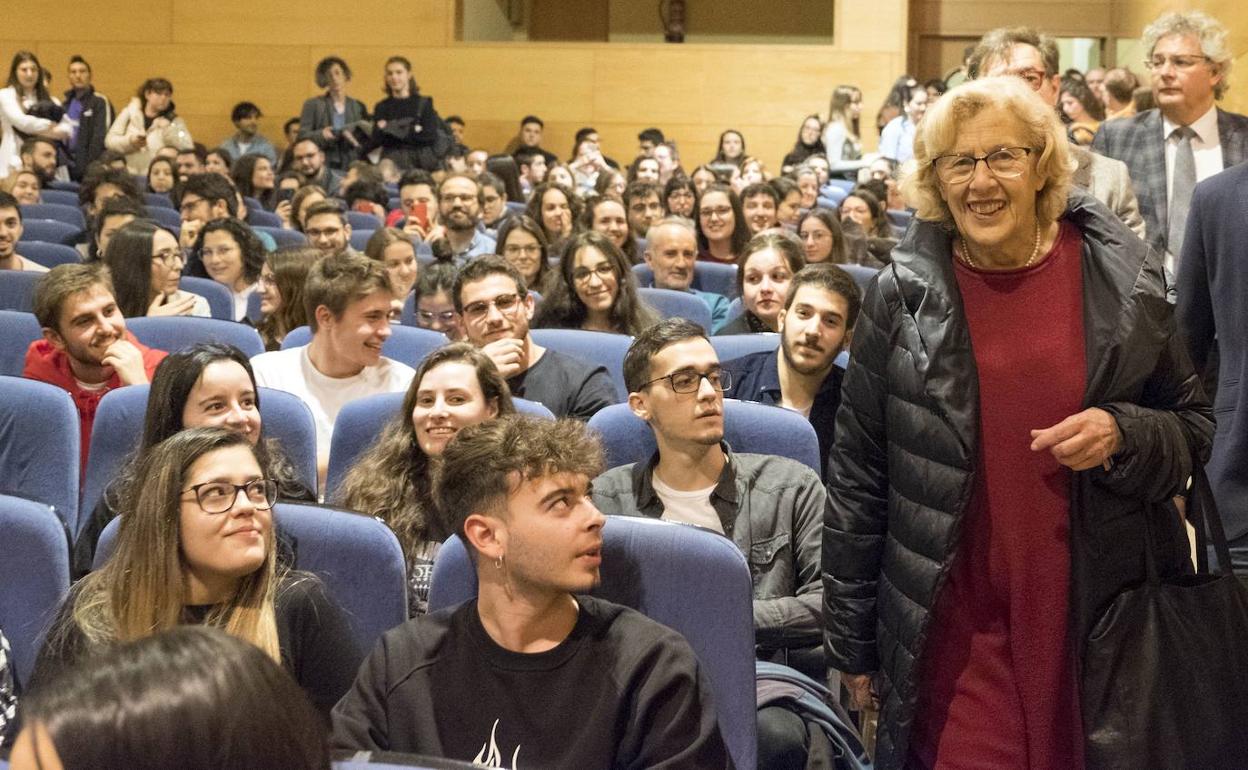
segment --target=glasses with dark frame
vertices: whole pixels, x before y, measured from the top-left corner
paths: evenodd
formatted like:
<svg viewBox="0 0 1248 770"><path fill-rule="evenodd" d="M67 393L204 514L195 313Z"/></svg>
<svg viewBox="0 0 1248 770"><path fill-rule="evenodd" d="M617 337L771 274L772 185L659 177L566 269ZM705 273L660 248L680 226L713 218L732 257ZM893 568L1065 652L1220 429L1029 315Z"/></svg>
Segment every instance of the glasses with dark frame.
<svg viewBox="0 0 1248 770"><path fill-rule="evenodd" d="M509 314L521 303L521 297L515 293L501 294L492 300L477 301L464 306L463 315L470 319L478 319L484 317L488 312L491 306L496 307L500 313Z"/></svg>
<svg viewBox="0 0 1248 770"><path fill-rule="evenodd" d="M674 392L678 394L696 393L700 388L702 379L706 379L716 391L724 392L731 389L732 381L731 373L718 367L705 372L700 372L691 368L681 369L668 375L643 383L640 387L644 388L661 381L667 381Z"/></svg>
<svg viewBox="0 0 1248 770"><path fill-rule="evenodd" d="M210 514L225 513L234 507L240 490L244 493L251 504L258 510L270 510L277 499L277 484L275 480L261 478L252 480L244 484L235 484L223 481L213 481L194 485L182 493L193 492L197 503L204 512Z"/></svg>
<svg viewBox="0 0 1248 770"><path fill-rule="evenodd" d="M1035 150L1025 147L1003 147L983 156L977 156L957 154L942 155L932 160L932 164L938 177L947 184L959 184L967 181L973 177L978 163L982 161L993 176L1002 179L1018 178L1026 171L1026 159Z"/></svg>

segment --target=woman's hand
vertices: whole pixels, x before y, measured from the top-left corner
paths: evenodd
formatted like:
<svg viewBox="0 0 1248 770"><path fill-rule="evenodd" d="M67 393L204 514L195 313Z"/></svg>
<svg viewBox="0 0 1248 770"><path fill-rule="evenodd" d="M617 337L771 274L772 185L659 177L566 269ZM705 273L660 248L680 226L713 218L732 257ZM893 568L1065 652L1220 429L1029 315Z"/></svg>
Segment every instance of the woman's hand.
<svg viewBox="0 0 1248 770"><path fill-rule="evenodd" d="M192 314L195 303L195 296L189 294L171 295L159 294L149 307L147 316L183 316Z"/></svg>
<svg viewBox="0 0 1248 770"><path fill-rule="evenodd" d="M283 229L292 229L291 208L291 203L288 199L280 202L275 206L274 211L281 221Z"/></svg>
<svg viewBox="0 0 1248 770"><path fill-rule="evenodd" d="M1076 471L1091 469L1099 465L1108 471L1110 466L1109 460L1122 446L1122 437L1115 419L1105 410L1093 407L1075 414L1048 428L1030 431L1033 439L1030 447L1032 451L1042 451L1047 449L1060 464Z"/></svg>
<svg viewBox="0 0 1248 770"><path fill-rule="evenodd" d="M840 680L849 693L855 710L862 711L869 708L874 709L878 708L878 702L872 690L873 674L855 674L840 673Z"/></svg>

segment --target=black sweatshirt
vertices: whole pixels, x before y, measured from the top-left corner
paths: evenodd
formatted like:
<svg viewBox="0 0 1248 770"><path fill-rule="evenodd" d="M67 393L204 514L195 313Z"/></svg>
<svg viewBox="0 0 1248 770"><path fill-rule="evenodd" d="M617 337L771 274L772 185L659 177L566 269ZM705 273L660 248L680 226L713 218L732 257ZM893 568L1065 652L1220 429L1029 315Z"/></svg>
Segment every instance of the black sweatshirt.
<svg viewBox="0 0 1248 770"><path fill-rule="evenodd" d="M508 651L493 641L481 624L475 600L413 620L386 633L361 668L354 685L332 712L334 748L416 753L521 770L544 768L723 768L729 765L704 673L687 642L680 635L634 611L599 599L577 596L581 613L568 638L547 652L527 654Z"/></svg>
<svg viewBox="0 0 1248 770"><path fill-rule="evenodd" d="M282 665L302 688L319 711L326 715L348 688L362 655L348 625L345 613L333 599L328 596L322 583L314 574L292 573L283 580L276 593L274 607ZM64 642L54 650L45 645L39 654L31 681L31 689L94 652L91 645L72 619L73 604L77 593L71 592L52 626L65 630ZM213 607L192 605L184 608L184 623L200 624Z"/></svg>

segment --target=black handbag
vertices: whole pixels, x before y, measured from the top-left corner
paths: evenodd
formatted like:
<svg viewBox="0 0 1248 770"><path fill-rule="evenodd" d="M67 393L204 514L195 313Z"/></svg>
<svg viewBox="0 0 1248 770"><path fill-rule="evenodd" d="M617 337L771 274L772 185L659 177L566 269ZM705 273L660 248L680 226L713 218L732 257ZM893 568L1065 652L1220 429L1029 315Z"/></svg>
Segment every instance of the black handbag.
<svg viewBox="0 0 1248 770"><path fill-rule="evenodd" d="M1081 701L1086 740L1086 767L1090 770L1116 769L1131 770L1241 770L1248 767L1248 596L1248 590L1233 575L1226 538L1203 467L1196 466L1190 505L1194 527L1212 538L1220 569L1211 573L1202 547L1197 573L1160 578L1154 554L1151 516L1145 516L1146 581L1117 595L1093 629L1085 645Z"/></svg>

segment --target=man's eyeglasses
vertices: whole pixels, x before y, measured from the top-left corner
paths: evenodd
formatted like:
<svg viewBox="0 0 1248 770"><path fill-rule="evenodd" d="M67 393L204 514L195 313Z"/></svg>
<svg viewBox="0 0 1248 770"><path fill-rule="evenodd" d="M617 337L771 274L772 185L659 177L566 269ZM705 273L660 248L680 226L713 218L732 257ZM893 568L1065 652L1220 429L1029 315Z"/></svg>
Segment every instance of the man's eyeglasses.
<svg viewBox="0 0 1248 770"><path fill-rule="evenodd" d="M159 260L165 267L170 268L179 263L185 263L185 259L180 249L167 249L153 254L153 260Z"/></svg>
<svg viewBox="0 0 1248 770"><path fill-rule="evenodd" d="M732 384L731 372L716 368L704 373L693 369L682 369L668 375L643 383L641 387L647 387L655 383L666 380L674 392L678 394L696 393L700 389L701 381L705 378L715 390L722 392L729 390Z"/></svg>
<svg viewBox="0 0 1248 770"><path fill-rule="evenodd" d="M277 499L277 482L269 479L255 479L244 484L236 484L219 481L196 484L183 492L194 492L198 506L206 513L211 514L225 513L234 507L240 491L244 493L251 504L258 510L269 510Z"/></svg>
<svg viewBox="0 0 1248 770"><path fill-rule="evenodd" d="M614 271L611 265L606 262L602 262L592 270L583 267L575 269L572 274L573 281L578 284L585 284L589 282L592 276L597 276L599 280L605 282L614 276Z"/></svg>
<svg viewBox="0 0 1248 770"><path fill-rule="evenodd" d="M1209 57L1202 55L1185 55L1165 57L1159 54L1144 61L1145 67L1151 71L1157 71L1165 68L1168 62L1178 71L1187 71L1201 63L1211 61Z"/></svg>
<svg viewBox="0 0 1248 770"><path fill-rule="evenodd" d="M1003 179L1016 178L1022 175L1026 169L1026 159L1033 149L1024 147L1006 147L983 156L973 156L953 154L940 156L934 159L932 163L938 177L947 184L959 184L967 181L973 177L978 163L983 161L989 170L995 177Z"/></svg>
<svg viewBox="0 0 1248 770"><path fill-rule="evenodd" d="M1023 79L1032 90L1039 91L1043 85L1048 74L1044 71L1039 69L1019 69L1008 71L1006 74Z"/></svg>
<svg viewBox="0 0 1248 770"><path fill-rule="evenodd" d="M491 306L497 308L500 313L507 314L514 310L519 304L521 300L520 295L513 293L501 295L490 301L477 301L464 306L463 311L464 316L470 319L480 319L488 313Z"/></svg>
<svg viewBox="0 0 1248 770"><path fill-rule="evenodd" d="M179 210L182 215L187 215L192 212L199 204L210 202L206 199L200 198L192 199L188 199L184 197L180 205L180 209Z"/></svg>

